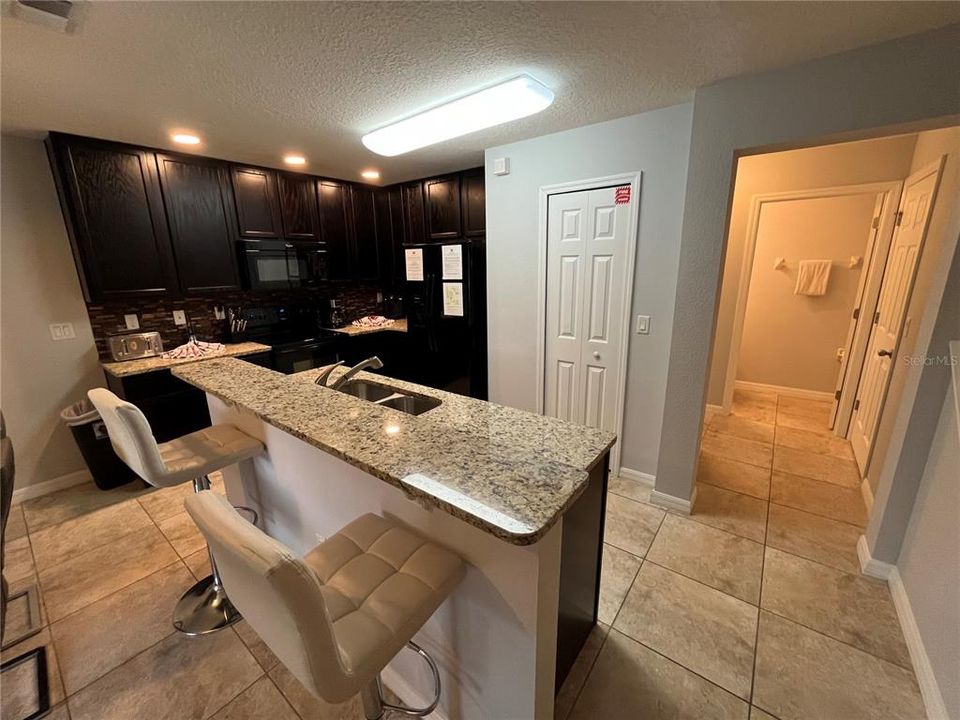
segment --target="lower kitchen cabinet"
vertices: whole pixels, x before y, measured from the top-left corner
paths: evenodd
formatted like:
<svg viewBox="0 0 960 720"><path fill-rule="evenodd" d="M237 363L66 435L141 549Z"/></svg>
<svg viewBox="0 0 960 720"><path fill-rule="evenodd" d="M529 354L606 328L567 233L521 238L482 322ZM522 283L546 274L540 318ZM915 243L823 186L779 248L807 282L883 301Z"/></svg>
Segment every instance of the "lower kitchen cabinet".
<svg viewBox="0 0 960 720"><path fill-rule="evenodd" d="M105 372L108 388L121 398L137 406L144 414L157 441L162 443L209 426L211 422L205 393L173 376L170 370L159 370L120 378Z"/></svg>

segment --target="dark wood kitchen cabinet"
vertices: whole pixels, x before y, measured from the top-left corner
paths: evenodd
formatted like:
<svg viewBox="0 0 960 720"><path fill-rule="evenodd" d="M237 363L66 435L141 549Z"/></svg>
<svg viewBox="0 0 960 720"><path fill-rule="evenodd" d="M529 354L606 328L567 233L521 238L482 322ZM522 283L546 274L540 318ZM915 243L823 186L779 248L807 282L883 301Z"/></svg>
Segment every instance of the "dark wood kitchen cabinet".
<svg viewBox="0 0 960 720"><path fill-rule="evenodd" d="M376 220L376 196L379 191L367 186L353 186L351 190L352 208L352 225L349 242L351 275L353 279L363 281L374 281L380 279L380 266L378 236L379 229Z"/></svg>
<svg viewBox="0 0 960 720"><path fill-rule="evenodd" d="M233 166L232 174L239 233L240 237L250 239L280 239L283 234L280 203L275 172L261 168Z"/></svg>
<svg viewBox="0 0 960 720"><path fill-rule="evenodd" d="M427 236L430 241L440 241L462 237L460 183L460 177L456 175L441 177L424 181L425 211L427 230Z"/></svg>
<svg viewBox="0 0 960 720"><path fill-rule="evenodd" d="M401 188L403 217L403 242L411 244L426 242L426 227L424 213L423 183L418 181L403 184Z"/></svg>
<svg viewBox="0 0 960 720"><path fill-rule="evenodd" d="M67 135L50 134L47 145L67 229L86 299L95 302L145 295L157 296L177 293L177 278L154 154L136 147Z"/></svg>
<svg viewBox="0 0 960 720"><path fill-rule="evenodd" d="M233 203L227 167L221 163L193 156L157 154L156 158L169 228L179 279L180 290L185 294L238 289L240 285L234 245L235 232Z"/></svg>
<svg viewBox="0 0 960 720"><path fill-rule="evenodd" d="M310 176L278 173L278 187L284 238L294 241L321 241L321 231L315 178Z"/></svg>
<svg viewBox="0 0 960 720"><path fill-rule="evenodd" d="M375 197L375 212L380 265L380 276L383 283L388 286L395 286L404 281L403 246L403 213L401 188L395 186L379 190Z"/></svg>
<svg viewBox="0 0 960 720"><path fill-rule="evenodd" d="M463 235L467 238L485 236L486 232L485 223L485 180L483 167L478 169L462 173L461 178L461 202Z"/></svg>
<svg viewBox="0 0 960 720"><path fill-rule="evenodd" d="M327 245L327 259L328 277L332 280L350 280L350 217L351 211L350 188L346 184L325 180L317 180L317 187L320 221L323 238Z"/></svg>

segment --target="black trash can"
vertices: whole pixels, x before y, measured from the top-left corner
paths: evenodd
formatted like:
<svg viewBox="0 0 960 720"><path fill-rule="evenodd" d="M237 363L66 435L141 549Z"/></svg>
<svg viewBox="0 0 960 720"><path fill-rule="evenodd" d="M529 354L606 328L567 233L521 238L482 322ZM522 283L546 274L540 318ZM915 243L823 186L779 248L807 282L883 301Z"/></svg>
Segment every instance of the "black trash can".
<svg viewBox="0 0 960 720"><path fill-rule="evenodd" d="M106 428L98 412L86 398L64 409L61 413L61 418L70 428L81 453L97 486L104 491L115 488L137 479L137 475L116 455L110 442Z"/></svg>

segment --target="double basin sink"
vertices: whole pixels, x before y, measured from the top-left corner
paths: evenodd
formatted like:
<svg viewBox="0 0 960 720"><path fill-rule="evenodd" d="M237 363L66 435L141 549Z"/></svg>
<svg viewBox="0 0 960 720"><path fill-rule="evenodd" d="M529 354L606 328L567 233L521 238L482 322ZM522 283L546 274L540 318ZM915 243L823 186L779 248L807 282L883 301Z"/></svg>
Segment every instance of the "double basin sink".
<svg viewBox="0 0 960 720"><path fill-rule="evenodd" d="M442 401L432 397L410 393L377 383L364 380L357 380L351 379L338 388L337 391L378 405L396 410L412 415L420 415L440 405Z"/></svg>

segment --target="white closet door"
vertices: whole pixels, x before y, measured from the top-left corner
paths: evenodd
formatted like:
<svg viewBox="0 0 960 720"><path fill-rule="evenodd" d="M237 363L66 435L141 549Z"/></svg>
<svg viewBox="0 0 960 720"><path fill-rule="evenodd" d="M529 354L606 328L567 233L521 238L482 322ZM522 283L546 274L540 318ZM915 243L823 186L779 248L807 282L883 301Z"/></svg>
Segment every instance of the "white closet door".
<svg viewBox="0 0 960 720"><path fill-rule="evenodd" d="M571 193L551 195L548 204L547 290L544 405L546 413L567 420L613 431L617 430L617 383L623 339L622 330L628 242L629 205L615 203L615 187Z"/></svg>

